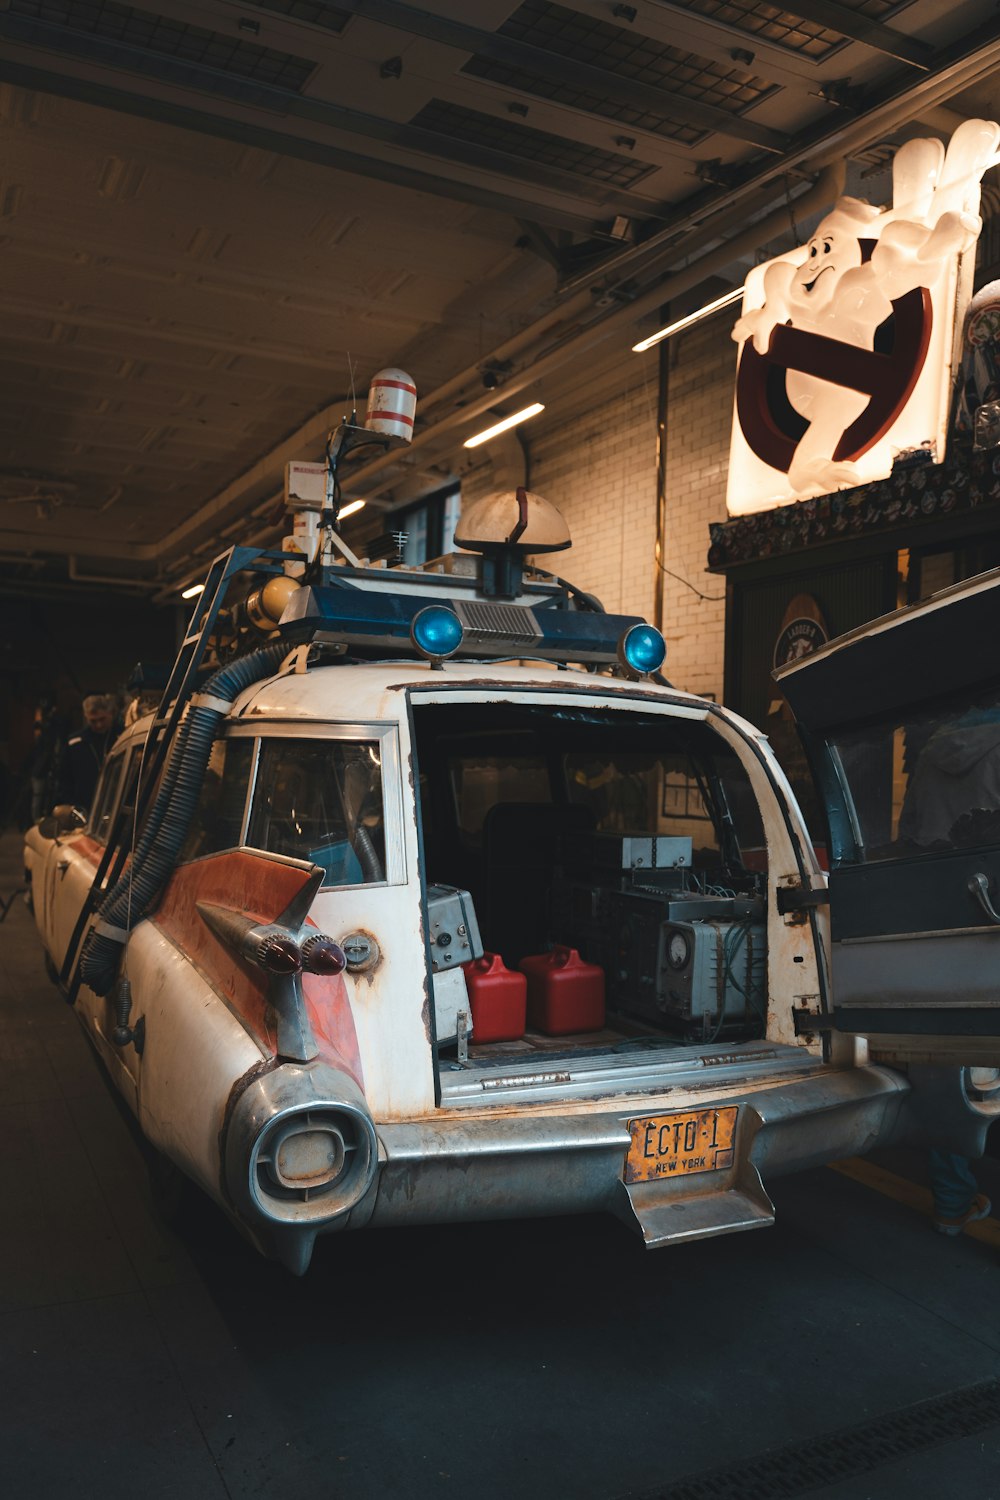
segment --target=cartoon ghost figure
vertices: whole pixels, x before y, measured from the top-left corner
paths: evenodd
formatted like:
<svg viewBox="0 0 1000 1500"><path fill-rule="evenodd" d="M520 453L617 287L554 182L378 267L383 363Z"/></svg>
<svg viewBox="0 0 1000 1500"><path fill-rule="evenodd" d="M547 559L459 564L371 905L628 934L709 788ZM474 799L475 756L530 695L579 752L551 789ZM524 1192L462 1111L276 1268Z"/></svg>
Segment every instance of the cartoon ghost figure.
<svg viewBox="0 0 1000 1500"><path fill-rule="evenodd" d="M987 167L995 163L1000 127L990 121L965 121L954 134L947 153L938 140L911 140L897 152L893 165L893 208L884 211L854 198L842 197L810 238L804 262L773 261L764 273L764 306L746 312L733 327L735 341L751 340L758 353L766 354L774 329L781 324L872 351L878 327L892 314L892 302L919 287L931 288L950 259L972 247L983 224L978 215L979 180ZM789 470L789 483L801 494L825 493L863 481L855 464L832 460L845 430L866 410L869 395L801 371L788 369L786 387L790 403L808 425L796 448Z"/></svg>

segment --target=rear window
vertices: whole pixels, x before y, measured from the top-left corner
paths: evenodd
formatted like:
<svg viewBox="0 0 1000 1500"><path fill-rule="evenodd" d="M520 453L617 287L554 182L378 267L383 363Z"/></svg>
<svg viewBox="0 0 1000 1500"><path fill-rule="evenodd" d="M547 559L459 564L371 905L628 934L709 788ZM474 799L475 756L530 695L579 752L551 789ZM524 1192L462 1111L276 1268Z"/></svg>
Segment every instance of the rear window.
<svg viewBox="0 0 1000 1500"><path fill-rule="evenodd" d="M544 828L622 836L690 839L695 866L755 870L766 868L763 830L756 798L737 755L707 723L606 709L487 704L437 707L420 716L418 756L422 781L422 817L425 834L442 867L454 871L463 858L476 855L499 825L525 828L528 841Z"/></svg>

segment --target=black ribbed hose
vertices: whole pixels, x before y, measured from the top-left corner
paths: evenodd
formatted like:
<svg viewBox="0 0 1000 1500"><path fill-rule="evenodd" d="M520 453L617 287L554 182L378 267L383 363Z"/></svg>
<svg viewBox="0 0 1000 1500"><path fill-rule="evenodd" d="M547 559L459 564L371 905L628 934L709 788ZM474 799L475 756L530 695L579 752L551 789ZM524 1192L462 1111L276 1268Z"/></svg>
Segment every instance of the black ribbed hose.
<svg viewBox="0 0 1000 1500"><path fill-rule="evenodd" d="M179 730L164 778L130 865L105 897L84 947L80 969L81 980L99 995L106 995L114 985L121 950L132 927L138 923L170 877L194 816L214 740L232 702L246 687L274 673L288 654L287 643L267 647L220 669L207 680L197 695L221 699L226 706L193 705Z"/></svg>
<svg viewBox="0 0 1000 1500"><path fill-rule="evenodd" d="M356 827L351 841L366 883L379 883L385 880L385 873L378 855L367 829L360 822Z"/></svg>

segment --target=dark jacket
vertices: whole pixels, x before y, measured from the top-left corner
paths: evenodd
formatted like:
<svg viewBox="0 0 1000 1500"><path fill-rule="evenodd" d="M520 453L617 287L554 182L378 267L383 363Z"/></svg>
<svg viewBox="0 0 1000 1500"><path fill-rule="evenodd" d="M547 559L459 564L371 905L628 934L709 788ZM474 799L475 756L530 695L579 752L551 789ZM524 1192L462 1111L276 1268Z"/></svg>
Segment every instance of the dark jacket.
<svg viewBox="0 0 1000 1500"><path fill-rule="evenodd" d="M102 765L120 730L117 724L103 734L97 734L85 727L81 733L70 737L63 752L60 768L58 802L71 804L85 811L90 809Z"/></svg>

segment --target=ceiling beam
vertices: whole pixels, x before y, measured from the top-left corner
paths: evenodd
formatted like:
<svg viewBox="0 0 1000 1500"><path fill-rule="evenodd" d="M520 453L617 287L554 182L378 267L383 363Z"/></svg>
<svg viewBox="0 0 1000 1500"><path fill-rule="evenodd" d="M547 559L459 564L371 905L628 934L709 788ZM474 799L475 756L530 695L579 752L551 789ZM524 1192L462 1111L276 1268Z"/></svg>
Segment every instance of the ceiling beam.
<svg viewBox="0 0 1000 1500"><path fill-rule="evenodd" d="M826 131L806 131L794 143L784 167L789 169L809 163L827 165L858 150L932 106L941 103L980 80L992 77L1000 63L1000 25L992 22L951 50L938 52L939 67L901 87L897 79L885 87L883 94L863 116L846 119ZM697 277L688 282L689 271L705 267L701 258L695 265L644 289L630 305L617 308L550 352L540 349L503 388L502 396L511 396L544 378L565 363L582 356L611 333L629 326L677 293L678 284L697 285ZM495 394L441 418L431 430L414 437L414 444L426 442L471 420L498 398ZM722 200L720 216L730 216L738 201L746 205L755 191L759 194L778 176L781 169L769 162L756 177ZM701 225L685 224L686 236L665 250L661 266L664 273L680 265L692 230L696 236L707 233L711 220L706 216ZM385 456L361 463L349 482L364 488L386 464Z"/></svg>
<svg viewBox="0 0 1000 1500"><path fill-rule="evenodd" d="M516 189L484 187L433 171L400 157L398 150L391 160L362 155L347 137L351 127L344 125L344 141L322 141L273 126L260 126L232 116L210 112L88 78L20 62L9 57L0 57L0 82L10 84L214 136L416 191L465 203L514 217L533 219L586 236L613 211L619 195L605 205L581 204L579 188L585 185L583 178L574 181L578 206L572 209L552 203L551 193L540 192L539 197L517 197ZM634 215L636 209L623 202L623 211Z"/></svg>
<svg viewBox="0 0 1000 1500"><path fill-rule="evenodd" d="M215 67L188 60L180 61L140 46L74 32L69 27L8 14L0 8L0 36L65 55L69 60L120 71L129 63L137 78L152 79L155 83L197 89L223 103L294 118L431 157L458 162L586 201L608 210L636 214L649 210L649 200L633 196L595 178L546 166L505 151L488 148L409 123L348 108L318 96L229 74ZM73 37L73 47L65 47L67 37Z"/></svg>
<svg viewBox="0 0 1000 1500"><path fill-rule="evenodd" d="M658 112L672 119L780 154L787 148L789 137L784 133L681 94L617 74L605 68L581 62L560 53L454 21L393 0L337 0L333 7L453 49L519 68L578 89L591 89L624 106ZM575 111L593 116L593 112L573 106Z"/></svg>
<svg viewBox="0 0 1000 1500"><path fill-rule="evenodd" d="M932 121L929 114L965 89L993 78L1000 67L1000 24L992 20L956 44L936 51L934 69L918 76L896 74L878 89L869 89L867 105L860 114L838 107L829 126L820 121L796 135L783 162L764 161L732 189L699 194L691 206L681 204L677 217L640 242L611 254L601 265L569 279L560 289L567 295L604 278L636 274L639 266L654 256L683 255L682 238L717 224L721 233L728 233L742 206L751 203L767 185L794 179L794 174L817 169L840 157L849 157L910 122L924 120L947 135L962 118L949 109L940 121Z"/></svg>
<svg viewBox="0 0 1000 1500"><path fill-rule="evenodd" d="M919 39L908 36L834 0L782 0L782 8L793 15L820 25L870 49L924 71L929 71L933 65L935 50L931 45Z"/></svg>

